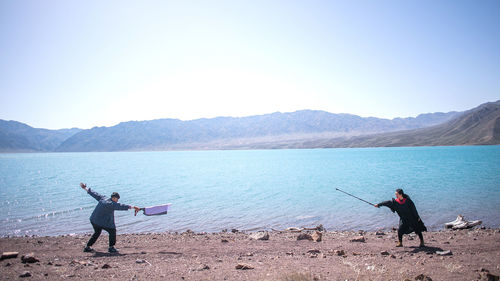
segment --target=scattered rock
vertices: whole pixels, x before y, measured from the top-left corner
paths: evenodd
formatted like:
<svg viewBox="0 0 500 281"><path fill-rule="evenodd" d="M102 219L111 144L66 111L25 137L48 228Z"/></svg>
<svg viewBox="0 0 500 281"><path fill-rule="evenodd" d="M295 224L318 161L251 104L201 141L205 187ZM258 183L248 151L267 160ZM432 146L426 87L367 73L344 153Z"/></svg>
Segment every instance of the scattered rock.
<svg viewBox="0 0 500 281"><path fill-rule="evenodd" d="M484 269L481 270L479 277L479 281L499 281L500 279L499 279L500 277L496 275L491 274L488 270Z"/></svg>
<svg viewBox="0 0 500 281"><path fill-rule="evenodd" d="M28 277L30 277L33 275L28 271L23 272L21 275L18 276L22 278Z"/></svg>
<svg viewBox="0 0 500 281"><path fill-rule="evenodd" d="M18 256L19 252L3 252L0 258L0 260L8 259L12 258L16 258Z"/></svg>
<svg viewBox="0 0 500 281"><path fill-rule="evenodd" d="M21 261L24 263L35 263L40 261L35 257L34 253L29 253L25 255L24 254L21 258Z"/></svg>
<svg viewBox="0 0 500 281"><path fill-rule="evenodd" d="M335 250L334 253L338 256L345 256L346 254L344 250Z"/></svg>
<svg viewBox="0 0 500 281"><path fill-rule="evenodd" d="M313 250L308 250L307 253L314 254L318 254L322 251L315 249L311 249Z"/></svg>
<svg viewBox="0 0 500 281"><path fill-rule="evenodd" d="M436 254L442 256L452 255L452 254L451 250L447 250L445 251L436 251Z"/></svg>
<svg viewBox="0 0 500 281"><path fill-rule="evenodd" d="M136 263L140 264L145 263L147 262L143 259L136 259Z"/></svg>
<svg viewBox="0 0 500 281"><path fill-rule="evenodd" d="M232 229L231 232L233 233L237 233L240 231L237 229Z"/></svg>
<svg viewBox="0 0 500 281"><path fill-rule="evenodd" d="M11 266L12 264L8 262L5 264L5 267Z"/></svg>
<svg viewBox="0 0 500 281"><path fill-rule="evenodd" d="M104 269L108 269L112 267L108 264L105 264L100 268Z"/></svg>
<svg viewBox="0 0 500 281"><path fill-rule="evenodd" d="M248 270L253 269L255 268L251 265L242 263L238 263L240 264L237 264L235 268L239 270Z"/></svg>
<svg viewBox="0 0 500 281"><path fill-rule="evenodd" d="M384 256L387 256L391 254L387 251L382 251L380 254Z"/></svg>
<svg viewBox="0 0 500 281"><path fill-rule="evenodd" d="M315 231L311 236L312 240L316 242L318 242L322 241L322 233L318 231Z"/></svg>
<svg viewBox="0 0 500 281"><path fill-rule="evenodd" d="M423 274L421 274L417 276L416 275L415 280L418 281L432 281L432 279L430 277Z"/></svg>
<svg viewBox="0 0 500 281"><path fill-rule="evenodd" d="M250 239L259 240L269 240L269 233L266 231L260 231L250 234L249 237Z"/></svg>
<svg viewBox="0 0 500 281"><path fill-rule="evenodd" d="M350 240L350 242L365 242L365 240L364 236L358 236Z"/></svg>
<svg viewBox="0 0 500 281"><path fill-rule="evenodd" d="M205 264L201 265L200 266L197 270L198 271L210 270L210 266Z"/></svg>
<svg viewBox="0 0 500 281"><path fill-rule="evenodd" d="M312 241L313 239L311 235L306 233L301 233L303 234L300 234L297 236L297 240L308 240Z"/></svg>
<svg viewBox="0 0 500 281"><path fill-rule="evenodd" d="M226 239L221 239L221 242L223 243L227 243L230 242Z"/></svg>
<svg viewBox="0 0 500 281"><path fill-rule="evenodd" d="M382 231L376 231L375 235L378 236L382 236L386 234Z"/></svg>

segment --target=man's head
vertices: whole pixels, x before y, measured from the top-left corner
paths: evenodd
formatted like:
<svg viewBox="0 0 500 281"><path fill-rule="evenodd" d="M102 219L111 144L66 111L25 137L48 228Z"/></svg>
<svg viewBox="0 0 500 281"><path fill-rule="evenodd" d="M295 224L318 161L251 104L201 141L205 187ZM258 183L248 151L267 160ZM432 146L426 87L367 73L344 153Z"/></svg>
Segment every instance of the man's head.
<svg viewBox="0 0 500 281"><path fill-rule="evenodd" d="M120 197L120 196L117 192L113 192L111 195L111 200L115 202L119 202L118 201Z"/></svg>

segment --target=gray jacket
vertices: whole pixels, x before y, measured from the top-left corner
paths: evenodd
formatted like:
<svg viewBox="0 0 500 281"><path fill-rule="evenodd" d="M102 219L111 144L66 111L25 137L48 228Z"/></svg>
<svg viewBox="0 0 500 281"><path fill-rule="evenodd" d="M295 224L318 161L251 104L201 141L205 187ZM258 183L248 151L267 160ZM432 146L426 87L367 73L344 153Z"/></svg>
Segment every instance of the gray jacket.
<svg viewBox="0 0 500 281"><path fill-rule="evenodd" d="M90 220L92 223L105 228L109 228L114 229L116 228L114 220L114 210L128 210L131 206L124 204L118 203L111 200L111 198L101 195L94 191L89 188L88 190L88 194L95 198L98 202L98 204L95 208L91 216L90 215Z"/></svg>

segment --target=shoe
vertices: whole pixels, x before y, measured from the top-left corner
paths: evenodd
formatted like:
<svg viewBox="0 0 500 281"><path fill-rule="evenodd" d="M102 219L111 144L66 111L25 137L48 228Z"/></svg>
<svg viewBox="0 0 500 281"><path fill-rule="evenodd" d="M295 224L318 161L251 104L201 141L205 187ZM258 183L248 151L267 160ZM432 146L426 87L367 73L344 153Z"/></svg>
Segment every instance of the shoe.
<svg viewBox="0 0 500 281"><path fill-rule="evenodd" d="M109 247L108 250L109 253L118 253L118 250L117 249L113 247Z"/></svg>
<svg viewBox="0 0 500 281"><path fill-rule="evenodd" d="M94 251L91 247L87 246L86 246L83 251L84 252L94 252Z"/></svg>
<svg viewBox="0 0 500 281"><path fill-rule="evenodd" d="M403 247L402 242L398 241L396 245L396 247Z"/></svg>

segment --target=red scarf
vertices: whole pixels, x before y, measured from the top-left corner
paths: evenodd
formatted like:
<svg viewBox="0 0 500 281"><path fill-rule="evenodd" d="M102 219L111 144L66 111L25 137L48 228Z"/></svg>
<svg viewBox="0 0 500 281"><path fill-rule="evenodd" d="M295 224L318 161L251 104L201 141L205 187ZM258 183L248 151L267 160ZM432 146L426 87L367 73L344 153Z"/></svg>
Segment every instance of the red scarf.
<svg viewBox="0 0 500 281"><path fill-rule="evenodd" d="M402 205L403 204L406 202L406 198L404 198L401 200L399 200L399 198L394 199L397 200L395 201Z"/></svg>

